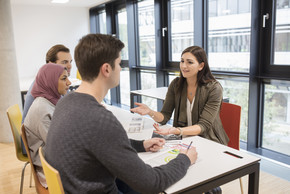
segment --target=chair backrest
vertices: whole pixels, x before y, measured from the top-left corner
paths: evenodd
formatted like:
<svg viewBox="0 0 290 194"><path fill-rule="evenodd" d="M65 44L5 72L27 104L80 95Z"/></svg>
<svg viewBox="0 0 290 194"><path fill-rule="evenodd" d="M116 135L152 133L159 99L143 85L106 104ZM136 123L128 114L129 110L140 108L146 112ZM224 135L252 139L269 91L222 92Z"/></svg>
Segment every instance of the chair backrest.
<svg viewBox="0 0 290 194"><path fill-rule="evenodd" d="M55 194L64 194L64 191L62 183L59 172L47 162L43 154L42 146L41 148L40 146L39 151L40 159L42 164L48 187L49 192Z"/></svg>
<svg viewBox="0 0 290 194"><path fill-rule="evenodd" d="M35 187L38 194L47 194L49 193L47 189L43 187L39 181L35 168L32 161L29 149L27 138L24 125L21 126L21 127L23 144L24 144L25 148L27 151L27 155L31 166L31 170L34 178L35 183Z"/></svg>
<svg viewBox="0 0 290 194"><path fill-rule="evenodd" d="M78 70L77 71L76 78L80 80L82 80L81 76Z"/></svg>
<svg viewBox="0 0 290 194"><path fill-rule="evenodd" d="M21 133L20 129L21 127L22 115L18 104L16 104L14 105L9 107L6 112L7 112L8 119L10 124L14 140L15 147L16 153L17 158L21 161L28 161L28 160L27 156L23 155L22 151L21 138Z"/></svg>
<svg viewBox="0 0 290 194"><path fill-rule="evenodd" d="M228 146L235 149L239 150L240 146L240 129L241 111L241 107L237 105L229 103L223 102L221 107L220 116L224 129L227 134L229 138Z"/></svg>

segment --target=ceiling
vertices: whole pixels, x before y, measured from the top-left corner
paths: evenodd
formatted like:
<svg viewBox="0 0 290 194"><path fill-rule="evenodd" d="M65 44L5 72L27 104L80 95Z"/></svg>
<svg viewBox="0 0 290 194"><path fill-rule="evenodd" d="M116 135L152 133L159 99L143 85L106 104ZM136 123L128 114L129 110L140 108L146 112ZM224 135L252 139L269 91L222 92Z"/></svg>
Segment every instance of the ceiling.
<svg viewBox="0 0 290 194"><path fill-rule="evenodd" d="M88 7L88 8L96 6L106 2L108 2L111 0L69 0L69 2L65 4L53 4L52 5L51 0L10 0L11 4L14 5L35 5L52 6L62 6L79 7Z"/></svg>

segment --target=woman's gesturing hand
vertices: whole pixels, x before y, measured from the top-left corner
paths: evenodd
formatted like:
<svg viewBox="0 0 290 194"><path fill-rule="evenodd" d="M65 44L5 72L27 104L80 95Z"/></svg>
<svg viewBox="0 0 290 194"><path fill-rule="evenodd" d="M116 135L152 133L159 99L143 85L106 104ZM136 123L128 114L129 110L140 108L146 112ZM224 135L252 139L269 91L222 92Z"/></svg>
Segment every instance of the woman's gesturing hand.
<svg viewBox="0 0 290 194"><path fill-rule="evenodd" d="M151 110L147 105L141 103L137 103L137 102L134 104L138 106L129 110L136 113L137 113L141 115L145 115L149 114Z"/></svg>
<svg viewBox="0 0 290 194"><path fill-rule="evenodd" d="M155 131L155 133L163 135L176 134L178 135L179 131L177 128L173 127L168 128L164 129L160 128L159 124L155 123L154 122L153 126L155 129L154 133Z"/></svg>

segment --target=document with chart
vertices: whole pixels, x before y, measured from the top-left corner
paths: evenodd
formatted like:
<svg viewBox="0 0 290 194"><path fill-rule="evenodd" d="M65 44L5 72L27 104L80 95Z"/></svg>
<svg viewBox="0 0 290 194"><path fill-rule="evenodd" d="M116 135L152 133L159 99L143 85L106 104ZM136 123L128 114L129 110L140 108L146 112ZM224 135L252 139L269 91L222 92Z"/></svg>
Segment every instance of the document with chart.
<svg viewBox="0 0 290 194"><path fill-rule="evenodd" d="M130 133L136 133L141 132L141 131L143 128L143 118L141 117L132 117L130 122L127 128L127 132Z"/></svg>
<svg viewBox="0 0 290 194"><path fill-rule="evenodd" d="M167 145L161 150L159 152L153 153L152 152L147 154L142 154L142 158L145 163L148 164L153 167L163 165L167 163L171 160L177 157L178 154L180 149L187 149L188 147L188 145L183 143L175 145L169 144Z"/></svg>

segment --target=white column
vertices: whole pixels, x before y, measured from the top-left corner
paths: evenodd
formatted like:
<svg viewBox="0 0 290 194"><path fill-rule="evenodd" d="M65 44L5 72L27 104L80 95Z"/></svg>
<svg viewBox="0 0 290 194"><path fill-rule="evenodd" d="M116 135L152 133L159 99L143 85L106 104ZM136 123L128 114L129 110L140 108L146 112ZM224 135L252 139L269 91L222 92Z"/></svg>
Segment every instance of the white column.
<svg viewBox="0 0 290 194"><path fill-rule="evenodd" d="M6 111L9 106L16 104L18 104L22 111L21 97L19 82L17 66L16 59L14 39L12 21L10 0L0 0L0 142L12 142L13 138Z"/></svg>

